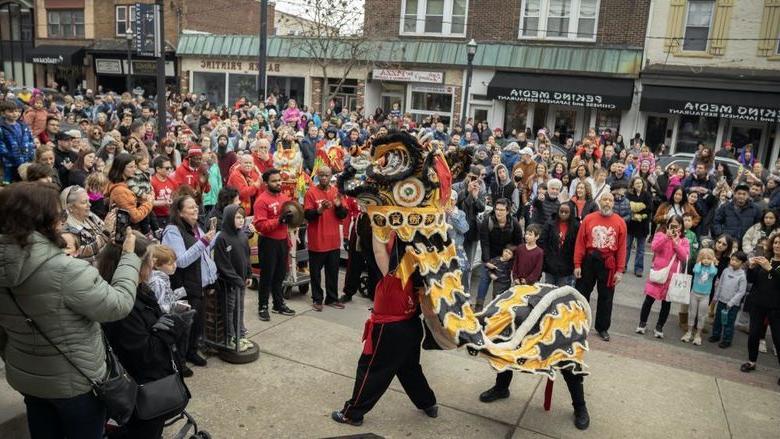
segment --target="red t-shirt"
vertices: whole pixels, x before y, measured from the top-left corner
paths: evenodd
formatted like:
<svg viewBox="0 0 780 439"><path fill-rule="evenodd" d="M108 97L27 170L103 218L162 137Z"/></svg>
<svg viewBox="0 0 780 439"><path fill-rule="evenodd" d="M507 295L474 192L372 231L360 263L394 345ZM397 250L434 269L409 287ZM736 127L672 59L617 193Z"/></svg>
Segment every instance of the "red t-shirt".
<svg viewBox="0 0 780 439"><path fill-rule="evenodd" d="M169 217L169 206L172 201L172 195L178 185L173 179L169 177L165 181L161 181L157 175L151 176L151 183L154 191L155 201L164 200L169 204L167 205L153 207L153 212L155 216L162 217Z"/></svg>
<svg viewBox="0 0 780 439"><path fill-rule="evenodd" d="M317 252L325 252L339 249L341 246L341 235L339 227L342 221L335 215L335 206L323 210L321 214L315 219L309 221L307 228L307 241L309 250ZM304 199L304 210L315 210L319 207L320 203L326 200L333 203L338 196L338 192L335 186L330 186L324 191L316 185L310 187L306 193Z"/></svg>
<svg viewBox="0 0 780 439"><path fill-rule="evenodd" d="M564 244L568 230L568 223L566 222L559 221L558 223L559 235L559 240L561 247Z"/></svg>
<svg viewBox="0 0 780 439"><path fill-rule="evenodd" d="M253 224L261 236L279 240L288 239L288 228L286 224L279 223L279 218L281 214L281 209L283 204L290 199L284 192L274 193L267 190L258 196L254 204L253 212L254 216Z"/></svg>

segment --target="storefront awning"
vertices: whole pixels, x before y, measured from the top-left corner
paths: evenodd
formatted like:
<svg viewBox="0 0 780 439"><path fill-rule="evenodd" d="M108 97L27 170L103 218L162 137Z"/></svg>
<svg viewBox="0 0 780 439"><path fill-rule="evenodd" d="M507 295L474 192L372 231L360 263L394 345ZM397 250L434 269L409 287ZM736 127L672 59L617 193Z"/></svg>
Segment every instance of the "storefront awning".
<svg viewBox="0 0 780 439"><path fill-rule="evenodd" d="M519 73L511 72L497 72L488 85L488 98L498 100L528 102L612 110L630 109L633 93L633 80L629 79L605 78L559 75Z"/></svg>
<svg viewBox="0 0 780 439"><path fill-rule="evenodd" d="M84 46L52 45L41 45L34 48L26 53L27 59L30 63L64 66L75 66L82 65L84 53Z"/></svg>
<svg viewBox="0 0 780 439"><path fill-rule="evenodd" d="M753 92L718 89L685 87L672 87L653 85L644 85L642 89L642 96L640 104L640 111L687 115L724 118L753 121L770 122L780 122L780 93Z"/></svg>

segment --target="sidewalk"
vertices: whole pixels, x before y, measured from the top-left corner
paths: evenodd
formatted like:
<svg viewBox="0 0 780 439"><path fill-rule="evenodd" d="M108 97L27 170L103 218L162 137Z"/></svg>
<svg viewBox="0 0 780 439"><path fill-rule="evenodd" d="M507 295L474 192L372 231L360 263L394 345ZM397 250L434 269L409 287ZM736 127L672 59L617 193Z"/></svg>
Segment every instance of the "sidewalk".
<svg viewBox="0 0 780 439"><path fill-rule="evenodd" d="M618 335L611 345L593 339L591 352L586 356L592 374L585 383L592 427L584 433L574 429L569 397L563 381L555 385L552 411L545 413L542 407L544 380L533 375L516 374L510 399L484 405L477 400L478 394L492 385L495 375L484 360L471 357L462 351L423 351L423 367L441 406L439 419L430 419L414 408L397 382L358 428L336 424L328 418L331 410L340 408L352 391L356 362L361 350L360 335L370 301L358 298L344 310L325 309L321 314L310 310L306 298L296 298L288 302L300 314L291 318L273 315L270 323L260 322L252 315L256 294L248 294L247 321L253 339L262 347L261 359L249 365L233 366L212 358L207 369L195 368L195 376L188 381L194 397L189 408L202 426L218 437L252 438L263 437L317 438L370 433L384 437L442 438L498 437L611 438L634 437L775 438L780 426L780 392L737 382L729 379L658 364L658 361L617 354L626 336ZM650 356L673 349L649 340L627 340L629 345L646 346ZM739 364L736 360L722 359L706 353L696 353L702 361L727 361L732 368ZM777 360L770 356L763 363Z"/></svg>
<svg viewBox="0 0 780 439"><path fill-rule="evenodd" d="M552 411L542 410L544 378L516 373L510 398L490 404L479 403L478 394L493 385L495 375L485 360L471 357L464 351L422 351L423 367L441 406L439 419L430 419L413 407L396 380L361 427L344 426L330 421L330 412L341 407L351 394L357 361L362 347L360 339L371 302L358 297L342 311L326 307L322 313L311 311L309 297L296 296L287 303L299 312L294 318L273 314L270 322L260 322L256 316L257 293L249 290L246 301L246 323L251 337L262 349L260 360L246 365L230 365L212 357L207 368L194 368L196 375L187 381L193 395L189 408L202 428L218 438L318 438L369 434L389 438L627 438L775 438L780 430L780 387L776 383L780 373L775 356L761 353L758 371L745 375L737 370L744 358L744 334L739 334L731 351L725 352L707 343L699 348L680 343L675 315L670 317L664 341L632 334L642 297L643 280L629 275L616 294L611 343L604 343L594 333L590 340L591 350L586 357L591 374L584 382L592 426L583 433L572 425L572 410L564 382L555 383ZM21 396L0 380L0 438L23 438L24 408Z"/></svg>

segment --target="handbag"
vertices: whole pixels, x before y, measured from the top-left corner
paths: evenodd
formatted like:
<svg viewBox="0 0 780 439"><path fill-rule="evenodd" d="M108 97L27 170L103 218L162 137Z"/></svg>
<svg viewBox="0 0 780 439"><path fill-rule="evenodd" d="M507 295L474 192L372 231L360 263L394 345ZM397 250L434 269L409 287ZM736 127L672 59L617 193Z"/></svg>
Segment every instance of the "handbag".
<svg viewBox="0 0 780 439"><path fill-rule="evenodd" d="M121 426L127 423L132 416L136 403L138 387L132 377L126 372L113 351L101 329L102 338L105 347L107 375L102 381L95 381L85 373L45 334L37 324L19 305L14 294L8 289L9 295L16 306L25 318L27 323L43 337L73 368L89 382L95 395L105 405L107 416L115 421Z"/></svg>
<svg viewBox="0 0 780 439"><path fill-rule="evenodd" d="M138 395L136 405L136 416L142 420L149 420L162 417L168 419L181 413L186 407L191 395L179 373L171 352L171 361L174 369L174 373L159 379L143 384L138 385Z"/></svg>
<svg viewBox="0 0 780 439"><path fill-rule="evenodd" d="M681 267L682 271L673 274L669 286L666 299L667 301L681 304L688 305L690 301L690 293L692 285L692 276L685 272L685 268L687 265L688 260L686 259L685 265Z"/></svg>
<svg viewBox="0 0 780 439"><path fill-rule="evenodd" d="M669 273L673 264L675 263L676 259L676 255L674 255L667 266L663 268L659 269L651 269L648 276L649 281L654 283L661 284L665 284L669 278Z"/></svg>

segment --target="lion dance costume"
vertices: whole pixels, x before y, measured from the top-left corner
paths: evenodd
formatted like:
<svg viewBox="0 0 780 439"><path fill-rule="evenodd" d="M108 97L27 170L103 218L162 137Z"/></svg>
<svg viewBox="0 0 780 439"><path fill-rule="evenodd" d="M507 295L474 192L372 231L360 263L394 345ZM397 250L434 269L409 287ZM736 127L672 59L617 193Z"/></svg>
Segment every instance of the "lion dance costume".
<svg viewBox="0 0 780 439"><path fill-rule="evenodd" d="M471 354L484 357L495 371L518 371L545 375L554 380L557 369L581 375L585 373L584 354L588 349L587 338L591 317L589 303L572 287L557 287L545 285L515 286L496 297L479 313L474 313L462 284L455 245L447 235L445 205L449 202L452 183L450 168L438 142L419 143L416 138L406 133L394 133L375 140L371 146L371 165L362 173L348 165L339 178L339 190L365 204L375 237L383 243L393 239L405 244L393 274L404 288L415 278L421 280L422 287L415 290L426 328L425 348L453 349L465 346Z"/></svg>

